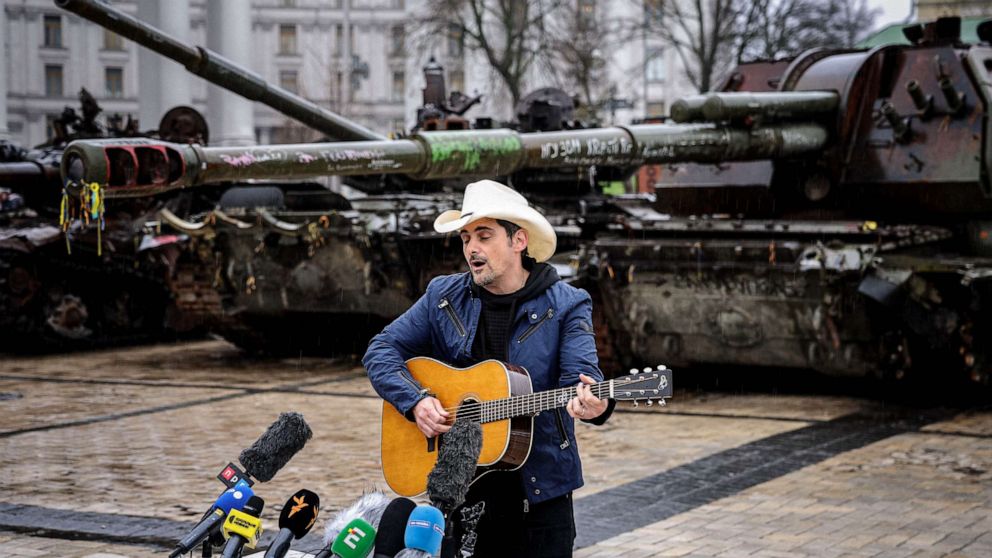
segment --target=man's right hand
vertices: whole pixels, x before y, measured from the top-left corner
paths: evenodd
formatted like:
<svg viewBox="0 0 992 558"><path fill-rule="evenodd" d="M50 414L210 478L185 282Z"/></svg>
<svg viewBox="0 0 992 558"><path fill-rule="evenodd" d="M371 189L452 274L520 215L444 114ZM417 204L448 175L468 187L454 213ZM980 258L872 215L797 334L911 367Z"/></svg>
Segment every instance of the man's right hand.
<svg viewBox="0 0 992 558"><path fill-rule="evenodd" d="M432 438L449 431L451 427L447 423L450 413L445 411L440 401L433 397L426 397L417 403L413 412L418 427L427 438Z"/></svg>

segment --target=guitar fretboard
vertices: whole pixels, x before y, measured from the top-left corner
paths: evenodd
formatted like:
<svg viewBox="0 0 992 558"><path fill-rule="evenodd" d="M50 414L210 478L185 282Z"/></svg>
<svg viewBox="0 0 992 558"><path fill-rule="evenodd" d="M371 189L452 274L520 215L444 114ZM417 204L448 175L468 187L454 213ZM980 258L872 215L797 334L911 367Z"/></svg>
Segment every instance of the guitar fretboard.
<svg viewBox="0 0 992 558"><path fill-rule="evenodd" d="M566 406L569 401L576 396L576 386L558 389L477 403L468 403L461 406L458 413L460 418L467 418L485 423L503 420L525 415L532 415L545 411ZM590 384L591 393L601 399L609 399L614 380Z"/></svg>

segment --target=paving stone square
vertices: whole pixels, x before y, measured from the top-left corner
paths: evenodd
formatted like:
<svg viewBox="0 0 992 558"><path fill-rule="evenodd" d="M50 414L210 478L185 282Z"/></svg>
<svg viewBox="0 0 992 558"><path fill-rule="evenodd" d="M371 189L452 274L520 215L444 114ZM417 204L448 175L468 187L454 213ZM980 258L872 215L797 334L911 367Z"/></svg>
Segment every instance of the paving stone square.
<svg viewBox="0 0 992 558"><path fill-rule="evenodd" d="M666 408L622 407L604 427L579 425L577 432L587 485L575 494L579 519L595 509L596 522L579 524L581 546L575 556L769 556L990 556L992 549L992 413L987 409L898 410L857 396L679 391ZM322 515L315 529L295 550L317 550L324 522L372 487L385 489L379 453L381 403L355 361L322 359L255 359L220 341L205 341L99 351L68 356L6 357L0 362L0 393L12 394L0 400L0 557L61 556L80 558L162 555L223 489L214 476L267 428L282 410L302 412L315 435L272 481L255 486L267 502L264 516L270 530L285 498L303 486L322 496ZM642 525L618 521L630 514L639 514Z"/></svg>

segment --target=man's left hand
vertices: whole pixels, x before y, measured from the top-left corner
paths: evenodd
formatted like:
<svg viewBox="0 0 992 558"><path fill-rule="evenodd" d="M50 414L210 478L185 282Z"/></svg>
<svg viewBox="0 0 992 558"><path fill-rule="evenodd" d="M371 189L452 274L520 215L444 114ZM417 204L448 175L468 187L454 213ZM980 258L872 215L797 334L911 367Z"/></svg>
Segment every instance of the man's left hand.
<svg viewBox="0 0 992 558"><path fill-rule="evenodd" d="M594 419L604 413L608 406L608 400L599 398L592 394L589 384L597 383L593 379L581 373L579 377L581 383L577 384L576 389L577 395L568 402L566 409L570 416L577 419L588 420Z"/></svg>

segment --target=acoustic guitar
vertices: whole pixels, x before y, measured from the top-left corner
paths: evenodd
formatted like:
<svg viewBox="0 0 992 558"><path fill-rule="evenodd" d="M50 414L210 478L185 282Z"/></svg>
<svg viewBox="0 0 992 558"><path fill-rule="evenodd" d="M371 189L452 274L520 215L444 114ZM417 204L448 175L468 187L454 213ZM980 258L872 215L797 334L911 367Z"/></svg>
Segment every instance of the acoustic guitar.
<svg viewBox="0 0 992 558"><path fill-rule="evenodd" d="M483 441L475 478L492 471L517 469L523 465L530 453L534 418L537 414L563 407L577 394L575 386L534 393L528 372L521 367L489 359L467 368L455 368L428 357L417 357L406 361L411 375L458 420L475 420L482 424ZM426 438L414 422L409 421L390 404L384 401L382 413L381 453L384 476L389 487L399 495L411 498L426 492L428 475L436 463L440 441L436 438ZM635 371L628 375L590 385L592 394L600 398L652 403L657 399L662 405L672 394L672 372L664 367Z"/></svg>

